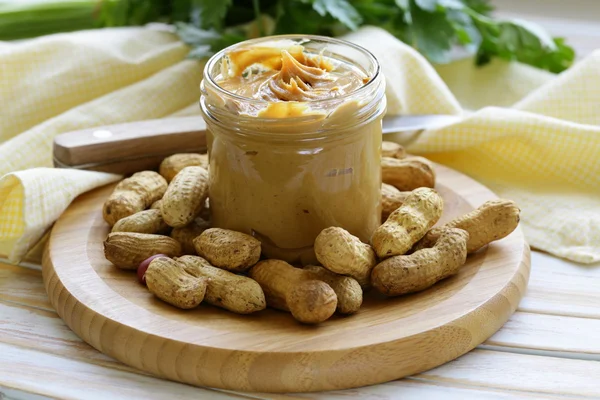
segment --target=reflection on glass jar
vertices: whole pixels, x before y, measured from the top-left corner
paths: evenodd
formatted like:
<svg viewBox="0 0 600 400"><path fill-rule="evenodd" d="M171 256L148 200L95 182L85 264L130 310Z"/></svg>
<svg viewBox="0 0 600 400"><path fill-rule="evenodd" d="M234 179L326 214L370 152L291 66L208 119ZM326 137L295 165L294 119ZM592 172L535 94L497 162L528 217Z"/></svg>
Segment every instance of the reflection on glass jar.
<svg viewBox="0 0 600 400"><path fill-rule="evenodd" d="M310 247L321 230L330 226L341 226L367 243L375 229L380 225L381 151L381 120L385 109L384 80L376 60L369 52L348 42L322 37L289 35L247 41L224 50L214 56L206 65L202 87L201 107L209 130L210 182L210 206L213 226L249 233L258 232L263 240L269 240L279 248L292 249Z"/></svg>

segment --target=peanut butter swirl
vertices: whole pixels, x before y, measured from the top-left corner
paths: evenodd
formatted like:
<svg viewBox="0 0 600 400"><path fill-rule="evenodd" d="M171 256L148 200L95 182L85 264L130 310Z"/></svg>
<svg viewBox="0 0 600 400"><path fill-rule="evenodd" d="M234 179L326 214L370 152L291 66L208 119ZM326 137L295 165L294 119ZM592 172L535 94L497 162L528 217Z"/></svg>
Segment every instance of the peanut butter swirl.
<svg viewBox="0 0 600 400"><path fill-rule="evenodd" d="M286 48L258 47L237 50L230 53L227 58L227 65L222 68L223 73L218 81L219 86L226 90L244 97L265 100L271 102L309 102L329 99L341 96L354 91L364 85L369 79L361 70L347 62L341 60L330 58L322 54L308 54L301 45L294 45Z"/></svg>

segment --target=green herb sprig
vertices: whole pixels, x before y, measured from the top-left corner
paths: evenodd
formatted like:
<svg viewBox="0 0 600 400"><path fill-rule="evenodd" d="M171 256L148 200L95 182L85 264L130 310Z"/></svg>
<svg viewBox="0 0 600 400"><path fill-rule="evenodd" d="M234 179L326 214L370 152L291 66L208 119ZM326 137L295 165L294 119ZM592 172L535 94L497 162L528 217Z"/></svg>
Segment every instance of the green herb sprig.
<svg viewBox="0 0 600 400"><path fill-rule="evenodd" d="M572 64L575 54L562 38L552 38L539 26L520 20L501 21L491 17L492 7L488 0L257 0L249 1L223 0L219 1L203 0L187 1L191 14L198 17L177 24L177 32L183 41L193 48L190 56L197 58L207 57L224 47L241 40L267 34L303 33L334 36L358 29L361 25L374 25L385 29L399 39L413 46L433 63L448 63L453 50L462 47L468 54L475 54L477 65L487 64L494 57L517 61L554 72L561 72Z"/></svg>
<svg viewBox="0 0 600 400"><path fill-rule="evenodd" d="M192 48L188 56L195 58L204 58L229 45L250 38L275 34L297 33L336 36L355 30L364 25L379 26L414 47L433 63L448 63L457 48L474 55L478 65L486 64L495 57L524 63L553 72L562 72L574 62L575 54L562 38L553 38L537 25L521 20L497 20L492 15L493 9L489 0L0 0L0 40L10 40L64 31L97 27L141 25L151 22L163 22L175 25L179 37Z"/></svg>

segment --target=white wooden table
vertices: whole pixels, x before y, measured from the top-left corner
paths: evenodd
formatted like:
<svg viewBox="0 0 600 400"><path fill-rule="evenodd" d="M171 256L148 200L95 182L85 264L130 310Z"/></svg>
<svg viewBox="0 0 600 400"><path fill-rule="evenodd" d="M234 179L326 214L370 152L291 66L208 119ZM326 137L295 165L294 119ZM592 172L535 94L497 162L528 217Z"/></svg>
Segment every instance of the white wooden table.
<svg viewBox="0 0 600 400"><path fill-rule="evenodd" d="M418 399L442 397L446 399L485 398L600 398L600 265L583 266L561 260L539 252L533 252L531 277L528 290L517 311L502 329L477 349L450 363L418 375L385 384L344 391L307 394L281 395L239 393L193 387L155 378L128 367L100 353L79 339L61 320L48 302L39 270L0 263L0 392L9 398L20 399L61 398L90 399L213 399L236 398L269 399L331 399L353 397L364 399Z"/></svg>

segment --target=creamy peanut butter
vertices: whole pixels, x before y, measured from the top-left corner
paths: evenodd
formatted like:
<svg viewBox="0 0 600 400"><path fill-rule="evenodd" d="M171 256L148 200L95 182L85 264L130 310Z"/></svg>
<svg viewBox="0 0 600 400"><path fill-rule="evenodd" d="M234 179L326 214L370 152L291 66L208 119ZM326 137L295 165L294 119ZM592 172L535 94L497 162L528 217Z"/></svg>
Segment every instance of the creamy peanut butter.
<svg viewBox="0 0 600 400"><path fill-rule="evenodd" d="M319 232L328 226L341 226L366 242L380 223L380 173L381 119L385 106L382 82L364 95L352 95L374 78L367 70L343 57L312 49L288 40L237 47L225 53L211 78L227 95L203 83L203 102L227 113L231 119L222 118L218 123L203 108L212 139L209 143L211 177L210 196L213 225L257 235L264 242L263 251L268 256L295 262L303 261Z"/></svg>
<svg viewBox="0 0 600 400"><path fill-rule="evenodd" d="M227 73L218 81L218 85L232 93L245 97L265 100L271 102L300 102L315 101L338 97L353 92L368 81L368 77L356 67L346 62L337 62L321 54L307 54L301 45L296 45L285 49L276 49L265 47L259 47L237 50L230 53L228 61L223 61L231 66L231 74ZM225 65L224 71L228 70Z"/></svg>

